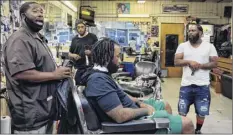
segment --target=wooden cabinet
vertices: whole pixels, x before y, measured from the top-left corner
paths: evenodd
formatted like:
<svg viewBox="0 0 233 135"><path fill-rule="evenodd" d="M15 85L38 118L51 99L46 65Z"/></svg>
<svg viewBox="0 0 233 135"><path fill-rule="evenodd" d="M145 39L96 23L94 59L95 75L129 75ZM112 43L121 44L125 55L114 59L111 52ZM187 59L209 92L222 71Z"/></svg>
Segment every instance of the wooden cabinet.
<svg viewBox="0 0 233 135"><path fill-rule="evenodd" d="M232 59L227 58L223 58L221 56L218 60L217 67L217 69L224 73L224 74L228 74L232 75ZM221 85L221 74L217 73L216 73L212 71L210 74L211 76L211 82L210 84L214 89L216 93L221 93L222 90Z"/></svg>

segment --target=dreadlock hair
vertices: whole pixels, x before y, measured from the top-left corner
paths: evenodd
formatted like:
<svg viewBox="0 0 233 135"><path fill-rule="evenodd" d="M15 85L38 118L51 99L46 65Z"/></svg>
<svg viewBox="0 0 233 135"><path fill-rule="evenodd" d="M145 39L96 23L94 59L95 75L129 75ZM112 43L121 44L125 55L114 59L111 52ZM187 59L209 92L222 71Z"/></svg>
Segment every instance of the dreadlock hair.
<svg viewBox="0 0 233 135"><path fill-rule="evenodd" d="M20 16L25 13L27 13L25 12L29 9L31 4L39 4L36 2L26 2L22 4L20 8Z"/></svg>
<svg viewBox="0 0 233 135"><path fill-rule="evenodd" d="M92 49L92 52L93 62L98 65L102 66L106 66L106 64L108 64L112 59L113 61L114 53L114 46L117 45L118 45L115 41L110 39L111 38L104 38L100 40L95 43Z"/></svg>

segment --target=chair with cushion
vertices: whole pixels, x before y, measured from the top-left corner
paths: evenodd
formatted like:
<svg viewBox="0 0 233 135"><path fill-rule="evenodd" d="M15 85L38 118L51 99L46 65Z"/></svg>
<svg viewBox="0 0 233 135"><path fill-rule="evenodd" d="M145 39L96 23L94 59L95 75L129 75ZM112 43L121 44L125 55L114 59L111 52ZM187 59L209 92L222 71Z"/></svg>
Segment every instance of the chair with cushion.
<svg viewBox="0 0 233 135"><path fill-rule="evenodd" d="M132 76L130 76L130 73L126 72L122 72L116 73L112 75L114 79L118 82L119 86L128 94L129 94L134 97L143 97L153 93L153 89L151 88L146 87L142 86L137 86L133 85L137 82L135 82L135 78L139 77L139 76L143 75L152 74L150 73L157 75L158 71L158 66L153 62L145 61L141 61L137 63L136 62L134 70L134 75ZM149 80L153 79L154 80L158 79L156 78L146 78ZM130 78L129 81L126 81L125 77L126 78Z"/></svg>
<svg viewBox="0 0 233 135"><path fill-rule="evenodd" d="M102 133L112 133L119 134L117 133L134 134L146 134L144 133L153 134L158 129L168 129L169 127L169 120L165 118L147 119L134 120L127 122L119 124L114 122L101 122L95 110L92 106L94 105L90 103L90 99L88 99L82 94L84 89L80 87L76 87L78 88L72 90L72 94L76 107L78 113L79 119L78 119L82 129L82 134L88 134L93 133L97 134Z"/></svg>

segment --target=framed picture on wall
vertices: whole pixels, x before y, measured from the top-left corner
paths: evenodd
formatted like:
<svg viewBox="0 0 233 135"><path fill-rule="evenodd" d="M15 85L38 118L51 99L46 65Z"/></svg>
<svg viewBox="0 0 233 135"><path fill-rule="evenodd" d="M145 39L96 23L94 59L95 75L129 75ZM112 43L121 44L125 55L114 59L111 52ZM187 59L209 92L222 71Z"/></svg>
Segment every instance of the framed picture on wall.
<svg viewBox="0 0 233 135"><path fill-rule="evenodd" d="M154 25L152 26L151 27L151 37L158 37L159 33L159 26L158 25Z"/></svg>
<svg viewBox="0 0 233 135"><path fill-rule="evenodd" d="M130 14L130 3L117 3L117 13L120 14Z"/></svg>
<svg viewBox="0 0 233 135"><path fill-rule="evenodd" d="M166 4L162 5L162 13L179 13L177 14L183 13L187 14L188 12L188 5L184 4L175 5L169 4Z"/></svg>

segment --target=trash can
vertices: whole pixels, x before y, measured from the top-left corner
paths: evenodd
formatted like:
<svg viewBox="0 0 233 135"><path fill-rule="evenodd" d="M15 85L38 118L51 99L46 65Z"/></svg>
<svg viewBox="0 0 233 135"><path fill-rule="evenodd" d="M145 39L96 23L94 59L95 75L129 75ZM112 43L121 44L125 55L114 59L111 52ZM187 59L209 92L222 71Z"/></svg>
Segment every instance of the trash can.
<svg viewBox="0 0 233 135"><path fill-rule="evenodd" d="M221 85L222 95L228 98L232 99L232 76L231 75L223 74L222 73L221 80Z"/></svg>

